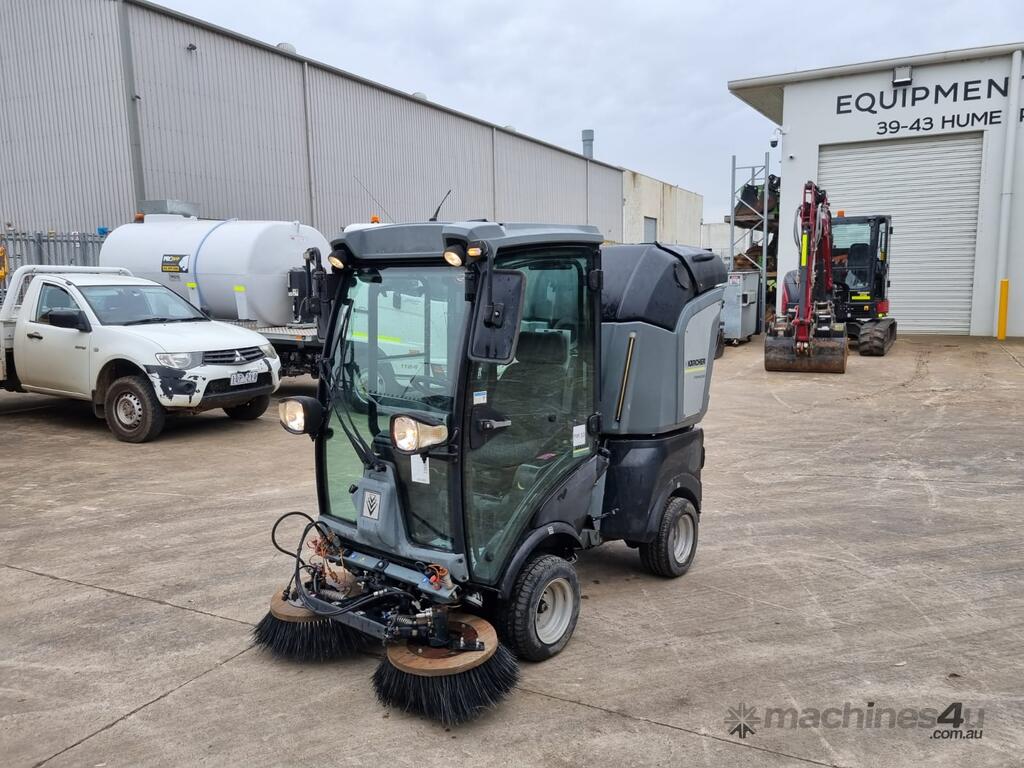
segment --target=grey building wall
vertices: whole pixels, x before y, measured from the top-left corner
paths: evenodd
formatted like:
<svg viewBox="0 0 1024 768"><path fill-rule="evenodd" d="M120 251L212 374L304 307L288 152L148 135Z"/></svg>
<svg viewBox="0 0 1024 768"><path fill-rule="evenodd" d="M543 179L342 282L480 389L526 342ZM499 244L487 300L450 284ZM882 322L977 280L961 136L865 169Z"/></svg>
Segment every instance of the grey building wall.
<svg viewBox="0 0 1024 768"><path fill-rule="evenodd" d="M310 220L301 63L139 6L128 7L140 125L146 199L172 198L197 202L203 216Z"/></svg>
<svg viewBox="0 0 1024 768"><path fill-rule="evenodd" d="M179 199L199 203L201 216L301 220L331 235L346 224L378 214L387 222L428 218L448 189L453 190L441 217L596 224L610 241L624 239L623 170L410 96L140 0L4 0L0 5L0 28L6 29L0 51L0 218L20 231L93 231L99 226L114 227L131 219L139 199Z"/></svg>
<svg viewBox="0 0 1024 768"><path fill-rule="evenodd" d="M4 0L0 5L0 147L0 225L23 230L89 231L134 208L124 90L121 74L116 2L68 2L60 0Z"/></svg>

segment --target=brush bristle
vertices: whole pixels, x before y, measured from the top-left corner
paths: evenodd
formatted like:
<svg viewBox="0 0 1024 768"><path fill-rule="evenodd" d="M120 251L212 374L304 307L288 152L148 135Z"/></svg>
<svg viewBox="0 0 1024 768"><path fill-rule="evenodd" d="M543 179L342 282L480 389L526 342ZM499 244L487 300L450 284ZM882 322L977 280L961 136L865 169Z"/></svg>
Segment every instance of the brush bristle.
<svg viewBox="0 0 1024 768"><path fill-rule="evenodd" d="M446 676L422 676L406 673L397 668L385 657L381 661L373 676L373 684L378 699L381 704L438 720L449 727L473 718L500 702L517 685L519 678L518 661L504 645L499 645L493 656L482 664L466 671Z"/></svg>
<svg viewBox="0 0 1024 768"><path fill-rule="evenodd" d="M323 617L308 621L294 622L281 620L268 612L253 630L253 638L258 645L266 649L275 656L292 660L321 662L351 655L359 651L365 644L364 636L357 631L339 623Z"/></svg>

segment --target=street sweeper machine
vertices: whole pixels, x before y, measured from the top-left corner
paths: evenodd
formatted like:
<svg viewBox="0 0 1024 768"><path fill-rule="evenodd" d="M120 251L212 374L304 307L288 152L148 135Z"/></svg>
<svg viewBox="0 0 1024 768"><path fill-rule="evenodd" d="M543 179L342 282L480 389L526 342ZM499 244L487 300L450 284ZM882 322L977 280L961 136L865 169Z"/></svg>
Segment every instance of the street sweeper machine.
<svg viewBox="0 0 1024 768"><path fill-rule="evenodd" d="M704 449L700 420L706 411L726 272L719 257L696 248L651 244L601 247L603 237L594 227L432 222L350 230L332 242L321 312L325 336L317 396L283 399L279 413L286 430L314 437L319 514L306 516L300 540L282 543L277 521L272 536L276 547L292 557L293 567L254 633L259 644L278 656L311 660L339 657L375 643L385 651L372 682L381 703L451 724L469 719L507 695L518 682L518 660L541 661L561 652L574 632L580 608L580 590L574 566L576 552L615 539L636 547L643 567L659 577L680 577L691 565L697 548Z"/></svg>

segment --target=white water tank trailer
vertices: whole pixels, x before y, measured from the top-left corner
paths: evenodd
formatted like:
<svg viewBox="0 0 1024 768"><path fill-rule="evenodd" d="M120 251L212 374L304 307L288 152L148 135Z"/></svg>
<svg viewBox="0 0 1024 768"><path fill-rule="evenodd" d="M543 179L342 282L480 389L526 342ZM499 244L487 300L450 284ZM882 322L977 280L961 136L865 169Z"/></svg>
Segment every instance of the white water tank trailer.
<svg viewBox="0 0 1024 768"><path fill-rule="evenodd" d="M322 267L329 269L330 242L316 229L298 222L200 219L176 214L147 214L141 222L120 226L108 235L100 251L100 265L125 267L135 275L163 284L219 320L232 321L258 331L270 340L283 358L282 374L295 375L311 370L320 349L315 319L309 306L309 279L304 256L309 248L318 248Z"/></svg>

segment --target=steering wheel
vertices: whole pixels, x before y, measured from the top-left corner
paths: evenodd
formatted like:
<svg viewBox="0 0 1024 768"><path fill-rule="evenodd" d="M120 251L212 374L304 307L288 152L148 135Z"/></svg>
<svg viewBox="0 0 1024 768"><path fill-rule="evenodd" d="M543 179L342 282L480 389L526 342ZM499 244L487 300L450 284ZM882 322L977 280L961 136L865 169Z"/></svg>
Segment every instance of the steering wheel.
<svg viewBox="0 0 1024 768"><path fill-rule="evenodd" d="M441 394L448 395L450 386L448 380L444 378L424 375L415 375L409 379L409 386L414 389L427 396Z"/></svg>

